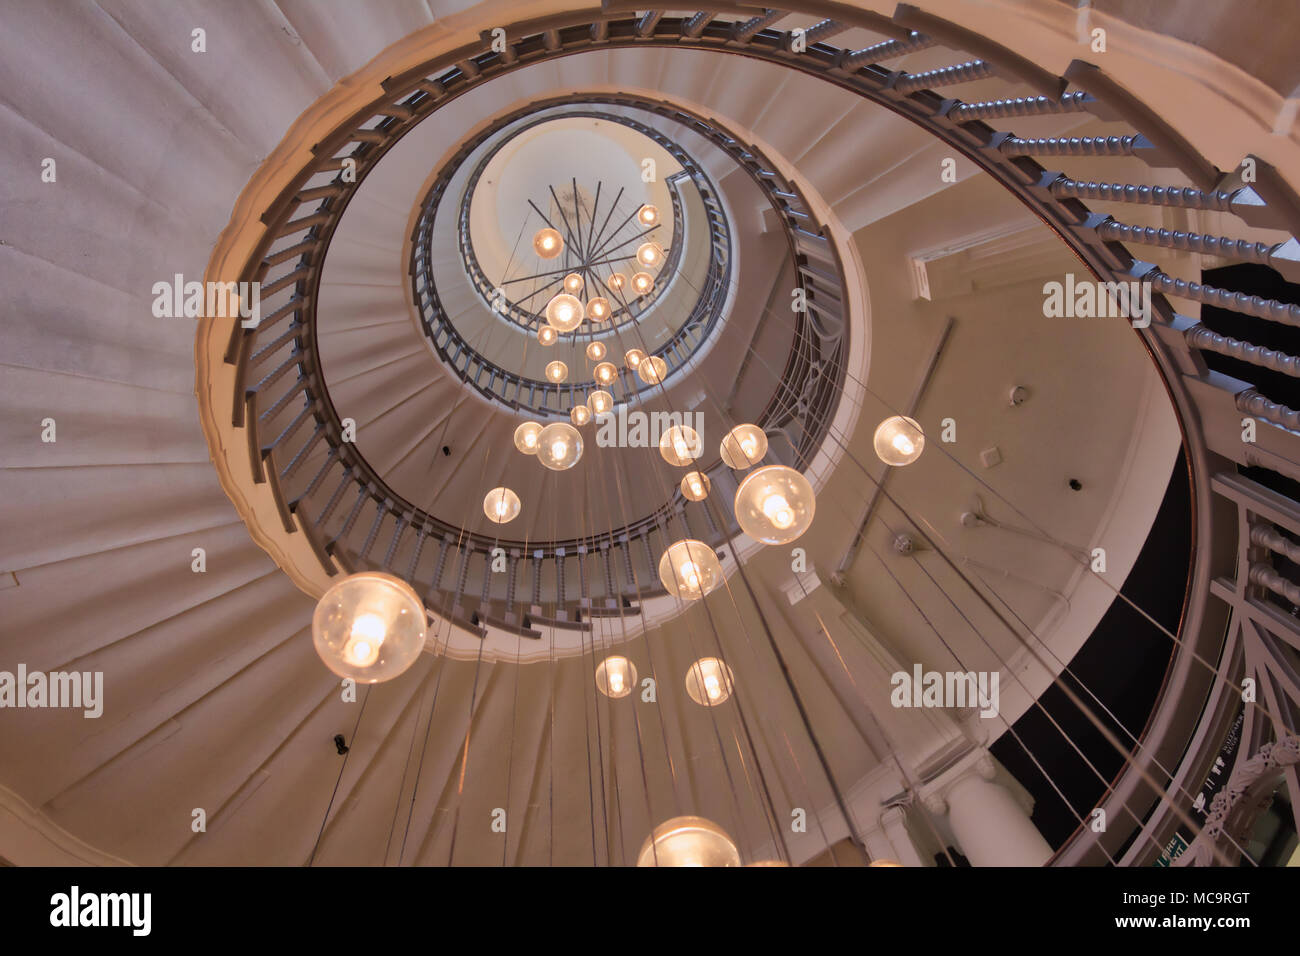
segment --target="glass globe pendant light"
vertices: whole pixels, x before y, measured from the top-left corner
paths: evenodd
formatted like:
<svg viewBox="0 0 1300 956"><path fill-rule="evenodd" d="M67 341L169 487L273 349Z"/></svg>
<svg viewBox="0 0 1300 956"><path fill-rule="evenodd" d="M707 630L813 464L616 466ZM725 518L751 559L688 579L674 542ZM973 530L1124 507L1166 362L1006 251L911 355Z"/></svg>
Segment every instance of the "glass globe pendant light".
<svg viewBox="0 0 1300 956"><path fill-rule="evenodd" d="M811 524L815 513L815 494L809 481L795 469L780 465L769 465L753 472L742 481L736 492L734 506L736 518L741 530L755 540L768 544L783 544L795 540L803 534Z"/></svg>
<svg viewBox="0 0 1300 956"><path fill-rule="evenodd" d="M752 424L741 424L729 431L720 444L720 455L725 464L736 470L744 470L761 461L768 449L768 438L762 429Z"/></svg>
<svg viewBox="0 0 1300 956"><path fill-rule="evenodd" d="M577 328L583 320L584 310L581 301L572 294L560 293L553 297L548 303L545 310L546 321L559 332L568 332Z"/></svg>
<svg viewBox="0 0 1300 956"><path fill-rule="evenodd" d="M598 666L595 673L596 684L600 692L613 699L621 698L629 695L637 683L637 671L631 661L621 655L611 655L602 661Z"/></svg>
<svg viewBox="0 0 1300 956"><path fill-rule="evenodd" d="M575 296L582 291L585 283L581 275L577 273L569 273L563 280L563 286L564 292Z"/></svg>
<svg viewBox="0 0 1300 956"><path fill-rule="evenodd" d="M654 289L654 280L652 276L645 272L638 272L633 275L631 281L631 285L634 292L638 295L645 295Z"/></svg>
<svg viewBox="0 0 1300 956"><path fill-rule="evenodd" d="M554 383L562 383L567 377L568 371L567 366L563 361L555 360L545 366L545 374L547 379Z"/></svg>
<svg viewBox="0 0 1300 956"><path fill-rule="evenodd" d="M643 845L637 859L637 867L737 867L741 865L739 853L733 841L721 827L705 818L694 816L680 816L656 826Z"/></svg>
<svg viewBox="0 0 1300 956"><path fill-rule="evenodd" d="M413 588L403 580L383 572L363 572L347 576L327 590L318 603L312 618L313 638L316 650L328 668L337 675L364 683L376 683L397 677L412 665L424 647L426 628L426 609Z"/></svg>
<svg viewBox="0 0 1300 956"><path fill-rule="evenodd" d="M604 391L598 390L593 392L588 396L587 405L593 415L599 415L606 414L612 411L614 403L613 397L611 393Z"/></svg>
<svg viewBox="0 0 1300 956"><path fill-rule="evenodd" d="M702 453L702 443L697 431L687 426L673 426L662 433L659 443L661 455L670 465L677 466L687 465Z"/></svg>
<svg viewBox="0 0 1300 956"><path fill-rule="evenodd" d="M700 501L705 499L710 491L711 483L707 475L699 471L691 471L684 476L680 484L680 488L684 497L692 501Z"/></svg>
<svg viewBox="0 0 1300 956"><path fill-rule="evenodd" d="M527 454L536 454L539 446L539 435L543 428L539 422L523 422L514 431L514 446L521 452Z"/></svg>
<svg viewBox="0 0 1300 956"><path fill-rule="evenodd" d="M650 226L655 225L658 221L659 217L657 208L650 204L645 204L638 209L637 218L639 223L644 226Z"/></svg>
<svg viewBox="0 0 1300 956"><path fill-rule="evenodd" d="M698 600L714 590L723 580L722 567L714 550L703 542L695 539L684 539L670 545L660 558L658 572L665 589L675 597L685 600Z"/></svg>
<svg viewBox="0 0 1300 956"><path fill-rule="evenodd" d="M507 523L517 517L521 509L521 503L517 494L507 487L497 487L488 492L484 499L483 506L484 511L489 520L499 524Z"/></svg>
<svg viewBox="0 0 1300 956"><path fill-rule="evenodd" d="M606 347L603 342L593 341L586 346L586 355L589 360L598 362L604 359L607 353Z"/></svg>
<svg viewBox="0 0 1300 956"><path fill-rule="evenodd" d="M657 244L650 241L639 246L636 251L636 257L639 264L647 268L655 268L662 264L664 257L664 250Z"/></svg>
<svg viewBox="0 0 1300 956"><path fill-rule="evenodd" d="M920 426L914 419L899 415L885 419L876 429L873 440L874 449L879 458L886 464L897 467L904 466L913 462L919 458L924 448L924 433Z"/></svg>
<svg viewBox="0 0 1300 956"><path fill-rule="evenodd" d="M544 427L538 436L538 459L548 469L558 471L570 469L580 459L583 451L583 443L579 432L570 423L556 422Z"/></svg>
<svg viewBox="0 0 1300 956"><path fill-rule="evenodd" d="M594 368L593 373L596 381L602 385L609 385L616 381L618 374L617 367L608 362L601 362Z"/></svg>
<svg viewBox="0 0 1300 956"><path fill-rule="evenodd" d="M539 342L544 346L553 346L558 339L558 331L552 326L548 324L544 324L538 327L537 337Z"/></svg>
<svg viewBox="0 0 1300 956"><path fill-rule="evenodd" d="M663 381L667 374L667 365L665 360L659 356L648 356L639 362L636 367L637 375L647 384L656 384Z"/></svg>
<svg viewBox="0 0 1300 956"><path fill-rule="evenodd" d="M900 862L890 859L881 858L873 860L869 863L869 867L902 867L905 865Z"/></svg>
<svg viewBox="0 0 1300 956"><path fill-rule="evenodd" d="M533 238L533 247L537 255L544 259L553 259L561 253L564 244L561 234L553 228L547 227L538 231Z"/></svg>
<svg viewBox="0 0 1300 956"><path fill-rule="evenodd" d="M734 675L728 665L720 659L711 657L701 659L692 664L686 675L685 686L688 694L694 702L702 706L716 706L725 702L731 695L734 688Z"/></svg>
<svg viewBox="0 0 1300 956"><path fill-rule="evenodd" d="M586 311L586 315L589 320L595 323L603 322L608 319L612 311L608 299L601 297L597 297L588 302Z"/></svg>
<svg viewBox="0 0 1300 956"><path fill-rule="evenodd" d="M626 351L624 358L627 368L634 371L646 357L646 353L639 349L634 348Z"/></svg>
<svg viewBox="0 0 1300 956"><path fill-rule="evenodd" d="M622 290L627 286L629 281L626 275L618 272L611 274L607 282L610 289L617 292Z"/></svg>
<svg viewBox="0 0 1300 956"><path fill-rule="evenodd" d="M591 411L586 404L580 404L572 407L570 411L570 417L573 424L579 426L587 424L590 420L592 415Z"/></svg>

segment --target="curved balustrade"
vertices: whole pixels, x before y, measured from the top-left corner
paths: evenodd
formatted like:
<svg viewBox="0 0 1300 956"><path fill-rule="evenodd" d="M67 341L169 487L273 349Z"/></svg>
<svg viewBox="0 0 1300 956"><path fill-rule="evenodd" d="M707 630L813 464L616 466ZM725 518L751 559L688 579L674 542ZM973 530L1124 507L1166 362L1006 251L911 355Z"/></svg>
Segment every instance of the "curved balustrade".
<svg viewBox="0 0 1300 956"><path fill-rule="evenodd" d="M363 176L400 133L460 92L520 66L589 49L677 45L760 58L824 78L918 123L1008 187L1073 249L1090 272L1105 282L1152 279L1153 324L1139 332L1157 362L1183 427L1195 505L1195 555L1177 652L1140 747L1100 803L1113 825L1102 835L1082 826L1056 858L1066 863L1097 859L1101 842L1122 862L1148 861L1177 825L1167 799L1146 788L1144 772L1163 777L1158 759L1169 761L1175 786L1194 791L1214 757L1244 674L1258 679L1271 703L1272 721L1249 709L1240 753L1250 755L1265 740L1296 731L1292 715L1300 690L1275 663L1300 648L1300 625L1266 596L1290 594L1295 584L1238 543L1258 524L1300 538L1300 507L1290 482L1300 478L1300 441L1289 416L1256 399L1250 384L1211 371L1203 351L1229 348L1294 377L1294 364L1265 356L1248 334L1228 345L1174 310L1166 293L1211 303L1250 318L1261 339L1270 322L1288 322L1293 311L1284 303L1240 297L1156 275L1121 243L1169 238L1122 227L1088 209L1083 198L1228 211L1250 225L1294 231L1300 224L1300 198L1265 162L1254 156L1255 182L1245 184L1196 153L1177 132L1093 65L1078 60L1058 77L991 40L903 4L892 17L844 7L842 21L892 38L858 51L816 42L795 54L788 33L770 29L782 10L744 20L703 14L680 18L631 12L630 4L609 1L601 11L558 15L507 29L506 52L467 48L389 81L388 92L367 115L322 140L317 159L266 213L268 235L239 278L263 281L264 320L257 330L234 330L228 357L239 369L232 416L246 430L257 479L291 483L310 448L327 438L331 446L323 468L281 508L286 530L302 529L347 567L383 566L419 583L434 609L449 601L471 614L470 557L492 542L466 540L420 515L399 510L348 446L339 446L337 418L312 374L314 350L310 317L322 251L353 187L335 174L350 159ZM546 600L570 624L626 599L625 580L655 580L653 555L673 523L706 538L711 511L677 502L634 529L539 551L510 547L509 593L498 599L485 575L477 600L488 615L519 623ZM799 258L801 279L814 286L807 326L833 342L843 327L844 314L829 279L837 273L834 251L791 186L734 140L730 150L760 179L770 181ZM1178 169L1192 184L1084 183L1041 166L1034 157L1139 157L1153 170ZM1135 127L1128 133L1106 138L1022 138L988 124L993 119L1085 110ZM794 352L786 373L806 371L803 383L772 399L773 415L814 407L832 383L825 358ZM1006 96L969 104L933 89L991 77L1029 84L1037 97ZM939 43L969 59L915 76L880 65L880 61ZM1226 239L1212 244L1219 254L1279 255ZM348 545L366 502L377 515L359 545ZM600 553L605 589L586 580L587 560L572 560ZM1256 442L1241 441L1242 413L1262 415ZM532 562L532 592L515 592L519 563ZM1220 681L1209 681L1193 667L1193 657L1218 663ZM370 557L385 521L392 530L382 561ZM1130 823L1122 808L1132 801L1150 809L1140 825ZM303 509L319 490L330 498L313 519ZM287 442L310 421L315 431L295 452ZM712 473L722 498L734 490L726 474ZM284 430L265 446L259 436L273 423ZM545 561L554 561L553 586L538 572ZM344 475L336 489L323 481L327 470Z"/></svg>

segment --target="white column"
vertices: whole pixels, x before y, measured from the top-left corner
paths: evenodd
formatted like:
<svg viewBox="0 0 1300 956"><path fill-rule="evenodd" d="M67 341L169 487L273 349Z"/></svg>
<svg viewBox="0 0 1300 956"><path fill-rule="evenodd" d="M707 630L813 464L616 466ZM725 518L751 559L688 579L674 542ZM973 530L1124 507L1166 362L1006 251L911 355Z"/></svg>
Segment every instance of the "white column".
<svg viewBox="0 0 1300 956"><path fill-rule="evenodd" d="M1053 854L1052 849L1033 824L1028 815L1007 789L992 779L992 766L982 763L959 779L945 792L949 821L961 851L974 866L1042 866Z"/></svg>
<svg viewBox="0 0 1300 956"><path fill-rule="evenodd" d="M905 807L895 806L884 810L880 818L881 825L892 852L888 857L908 867L922 867L927 865L921 857L908 829L908 812Z"/></svg>

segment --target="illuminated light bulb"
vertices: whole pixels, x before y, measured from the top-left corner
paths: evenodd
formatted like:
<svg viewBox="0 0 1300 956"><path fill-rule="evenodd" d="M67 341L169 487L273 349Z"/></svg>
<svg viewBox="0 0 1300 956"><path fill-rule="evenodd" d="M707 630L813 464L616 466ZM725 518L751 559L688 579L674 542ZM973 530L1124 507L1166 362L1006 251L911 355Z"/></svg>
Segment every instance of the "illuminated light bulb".
<svg viewBox="0 0 1300 956"><path fill-rule="evenodd" d="M563 288L565 292L575 296L582 291L585 283L581 275L577 273L571 273L566 275L563 281Z"/></svg>
<svg viewBox="0 0 1300 956"><path fill-rule="evenodd" d="M572 406L570 413L571 420L574 425L582 426L590 421L592 413L586 404Z"/></svg>
<svg viewBox="0 0 1300 956"><path fill-rule="evenodd" d="M915 420L905 416L893 416L881 422L874 433L873 444L877 456L886 464L895 467L900 467L912 463L920 457L924 447L924 432Z"/></svg>
<svg viewBox="0 0 1300 956"><path fill-rule="evenodd" d="M583 320L584 310L581 301L571 294L561 293L553 297L548 303L545 310L547 322L559 332L568 332L577 328Z"/></svg>
<svg viewBox="0 0 1300 956"><path fill-rule="evenodd" d="M734 505L736 518L741 530L755 540L767 544L784 544L795 540L807 530L814 518L816 502L812 486L804 476L794 469L780 465L770 465L755 470L742 481L736 492Z"/></svg>
<svg viewBox="0 0 1300 956"><path fill-rule="evenodd" d="M883 859L872 860L869 864L870 867L902 867L905 865L900 862L890 859Z"/></svg>
<svg viewBox="0 0 1300 956"><path fill-rule="evenodd" d="M593 322L603 322L611 315L611 307L608 299L602 297L598 297L588 301L586 312L587 318Z"/></svg>
<svg viewBox="0 0 1300 956"><path fill-rule="evenodd" d="M692 664L686 675L685 682L687 693L694 702L702 706L717 706L728 700L734 689L734 676L728 665L720 659L711 657L701 659Z"/></svg>
<svg viewBox="0 0 1300 956"><path fill-rule="evenodd" d="M608 413L612 411L614 403L613 395L605 391L594 391L589 396L587 400L587 405L593 415L600 415Z"/></svg>
<svg viewBox="0 0 1300 956"><path fill-rule="evenodd" d="M703 472L693 471L685 475L680 484L680 488L684 497L692 501L701 501L708 495L711 485L710 479Z"/></svg>
<svg viewBox="0 0 1300 956"><path fill-rule="evenodd" d="M659 443L661 455L670 465L679 466L687 465L702 453L702 443L698 433L688 426L673 426L662 433Z"/></svg>
<svg viewBox="0 0 1300 956"><path fill-rule="evenodd" d="M514 444L519 451L526 454L536 454L538 447L538 437L544 426L536 422L524 422L517 427L514 433Z"/></svg>
<svg viewBox="0 0 1300 956"><path fill-rule="evenodd" d="M638 247L636 254L637 261L644 267L656 267L660 265L664 257L664 250L655 243L647 242Z"/></svg>
<svg viewBox="0 0 1300 956"><path fill-rule="evenodd" d="M567 366L563 361L556 360L547 364L545 368L545 374L548 380L555 383L563 382L567 377L568 371Z"/></svg>
<svg viewBox="0 0 1300 956"><path fill-rule="evenodd" d="M632 662L622 655L611 655L603 660L597 667L595 675L597 687L604 694L614 700L629 695L637 683L637 671Z"/></svg>
<svg viewBox="0 0 1300 956"><path fill-rule="evenodd" d="M633 291L640 295L648 294L654 287L654 279L650 274L643 272L638 272L632 276L631 283Z"/></svg>
<svg viewBox="0 0 1300 956"><path fill-rule="evenodd" d="M601 342L591 341L586 348L586 355L589 360L598 362L606 357L607 351L606 346Z"/></svg>
<svg viewBox="0 0 1300 956"><path fill-rule="evenodd" d="M558 339L558 332L553 326L544 324L539 327L537 334L538 341L544 346L553 346Z"/></svg>
<svg viewBox="0 0 1300 956"><path fill-rule="evenodd" d="M548 469L557 471L569 469L580 460L583 450L583 443L579 432L570 423L556 422L545 427L538 436L538 460Z"/></svg>
<svg viewBox="0 0 1300 956"><path fill-rule="evenodd" d="M645 226L651 226L657 224L659 217L657 207L649 204L645 204L638 209L637 218L639 223Z"/></svg>
<svg viewBox="0 0 1300 956"><path fill-rule="evenodd" d="M723 461L728 467L738 470L743 470L761 461L768 449L768 439L763 430L755 425L742 423L729 431L720 444L719 452Z"/></svg>
<svg viewBox="0 0 1300 956"><path fill-rule="evenodd" d="M552 259L558 256L563 248L563 238L557 230L547 227L538 231L533 238L533 247L538 256L545 259Z"/></svg>
<svg viewBox="0 0 1300 956"><path fill-rule="evenodd" d="M631 370L635 371L638 366L646 357L646 353L639 349L634 348L626 352L624 357L626 366Z"/></svg>
<svg viewBox="0 0 1300 956"><path fill-rule="evenodd" d="M708 594L722 583L723 573L720 561L713 549L703 542L693 539L684 539L670 545L660 557L658 572L665 589L673 596L685 600L697 600Z"/></svg>
<svg viewBox="0 0 1300 956"><path fill-rule="evenodd" d="M603 385L608 385L613 383L618 377L618 371L616 366L608 362L603 362L594 367L593 373L596 381Z"/></svg>
<svg viewBox="0 0 1300 956"><path fill-rule="evenodd" d="M642 846L637 858L637 867L740 867L740 855L733 841L718 825L702 817L682 816L668 820L655 828Z"/></svg>
<svg viewBox="0 0 1300 956"><path fill-rule="evenodd" d="M648 356L639 362L636 367L637 375L647 384L656 384L662 382L667 375L667 362L659 356Z"/></svg>
<svg viewBox="0 0 1300 956"><path fill-rule="evenodd" d="M418 657L425 644L426 612L423 603L410 585L395 576L379 572L363 572L345 577L327 590L318 603L312 618L313 641L318 654L332 673L364 683L375 683L392 679L407 670Z"/></svg>
<svg viewBox="0 0 1300 956"><path fill-rule="evenodd" d="M609 278L607 284L611 289L616 291L624 289L628 284L628 279L626 275L615 272Z"/></svg>
<svg viewBox="0 0 1300 956"><path fill-rule="evenodd" d="M488 519L499 524L507 523L517 517L521 509L521 503L517 494L507 487L497 487L488 492L483 501L484 512Z"/></svg>

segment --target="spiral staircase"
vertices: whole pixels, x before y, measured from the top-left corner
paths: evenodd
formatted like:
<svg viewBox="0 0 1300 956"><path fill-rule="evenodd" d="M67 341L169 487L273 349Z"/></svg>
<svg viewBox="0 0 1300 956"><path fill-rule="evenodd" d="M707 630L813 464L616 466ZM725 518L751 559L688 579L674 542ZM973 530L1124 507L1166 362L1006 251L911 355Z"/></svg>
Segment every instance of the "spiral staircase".
<svg viewBox="0 0 1300 956"><path fill-rule="evenodd" d="M120 3L15 5L0 41L6 161L0 264L5 279L0 670L103 671L105 711L0 710L0 856L16 864L629 864L656 823L689 812L723 823L748 862L941 861L1139 865L1158 859L1176 832L1191 838L1184 862L1240 863L1260 793L1300 794L1292 748L1300 712L1300 446L1291 386L1299 366L1273 332L1300 325L1300 305L1208 285L1203 270L1252 262L1299 282L1300 145L1275 84L1283 69L1270 49L1252 63L1189 46L1126 7L802 2L779 10L716 2L702 11L648 10L620 2L272 4L234 11ZM567 418L575 389L546 383L528 314L497 315L467 253L468 201L488 154L545 117L645 131L672 156L679 279L609 340L664 356L671 372L656 389L623 372L614 395L635 409L704 414L709 500L686 502L656 450L594 447L574 471L547 475L511 447L518 422ZM1122 762L1089 782L1111 825L1098 831L1086 806L1064 839L981 847L968 793L992 787L1023 815L1052 792L1051 772L1020 780L991 755L1086 646L1145 550L1173 468L1191 487L1193 541L1180 620L1151 624L1168 664L1144 722L1096 727ZM428 651L399 679L347 696L311 647L314 599L347 572L382 569L412 583L432 615ZM729 511L740 478L713 452L726 428L743 421L765 428L774 460L806 472L818 491L818 518L793 555L742 536ZM915 664L1003 674L1002 716L889 707L890 676ZM1043 317L1043 283L1066 275L1151 284L1152 323ZM175 276L261 283L261 322L155 317L152 287ZM683 536L704 540L721 555L729 587L686 608L659 584L658 555ZM871 453L871 431L890 414L915 416L927 430L927 457L906 469L886 469ZM681 676L702 656L727 658L739 683L731 709L699 707L681 692ZM591 681L596 663L617 649L658 686L656 699L606 700ZM1215 805L1195 803L1226 736L1240 732L1232 785ZM520 488L523 520L500 529L480 514L485 489ZM1234 336L1201 319L1203 306L1240 317ZM1109 53L1090 49L1096 25L1109 31Z"/></svg>

